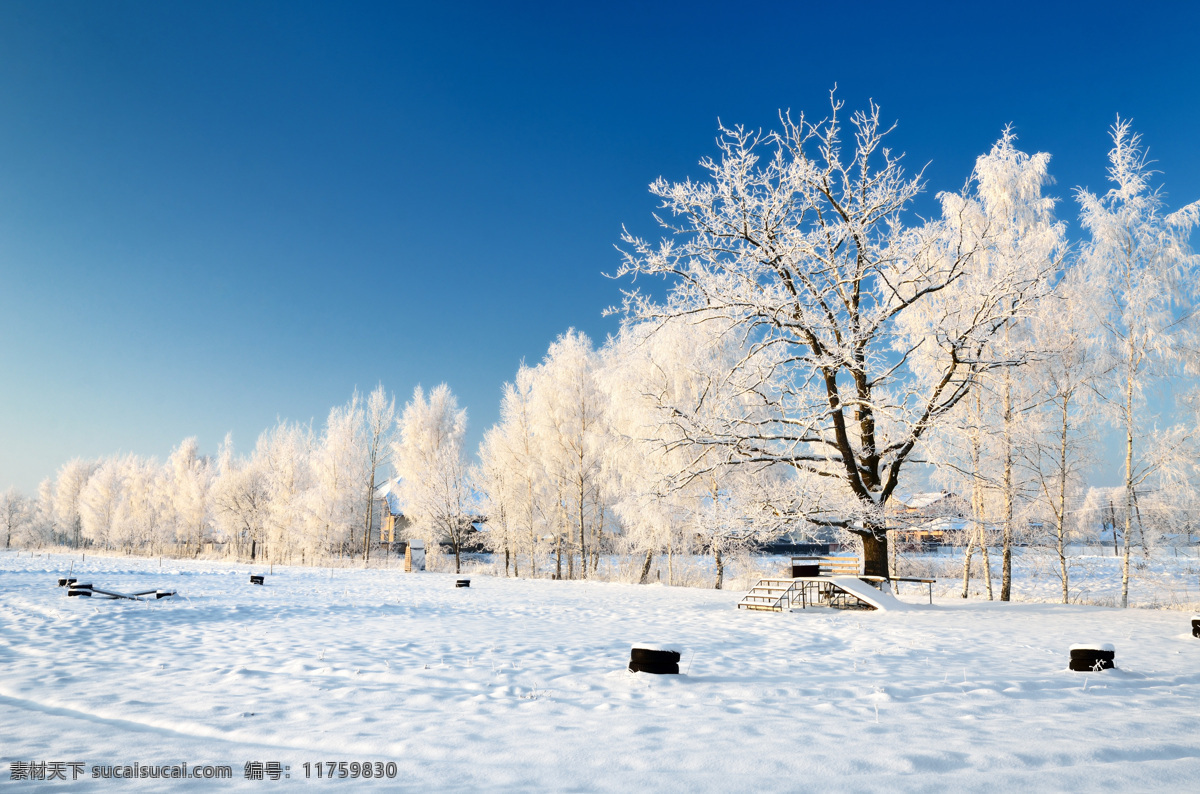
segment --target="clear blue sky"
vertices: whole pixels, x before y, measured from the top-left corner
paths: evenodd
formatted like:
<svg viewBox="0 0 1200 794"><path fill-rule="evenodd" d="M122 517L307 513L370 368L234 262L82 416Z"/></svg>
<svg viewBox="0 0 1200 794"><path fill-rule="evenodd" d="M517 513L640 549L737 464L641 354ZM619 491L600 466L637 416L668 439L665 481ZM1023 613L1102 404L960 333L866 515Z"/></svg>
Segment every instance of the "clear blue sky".
<svg viewBox="0 0 1200 794"><path fill-rule="evenodd" d="M957 188L1006 122L1014 122L1024 148L1051 151L1064 216L1075 219L1071 187L1102 188L1107 127L1118 113L1132 117L1158 162L1173 204L1200 198L1200 64L1196 44L1200 5L1060 4L556 3L51 2L0 3L0 489L12 483L29 492L67 458L129 451L161 456L190 434L211 454L228 430L244 450L278 417L321 423L330 406L381 381L404 402L415 385L448 382L470 411L473 440L496 419L501 384L570 325L601 339L615 327L600 311L619 299L619 286L601 274L616 268L620 226L651 235L649 181L698 174L697 159L712 152L716 121L770 126L778 108L822 110L833 83L852 108L873 96L900 125L894 140L915 168L929 161L930 192Z"/></svg>

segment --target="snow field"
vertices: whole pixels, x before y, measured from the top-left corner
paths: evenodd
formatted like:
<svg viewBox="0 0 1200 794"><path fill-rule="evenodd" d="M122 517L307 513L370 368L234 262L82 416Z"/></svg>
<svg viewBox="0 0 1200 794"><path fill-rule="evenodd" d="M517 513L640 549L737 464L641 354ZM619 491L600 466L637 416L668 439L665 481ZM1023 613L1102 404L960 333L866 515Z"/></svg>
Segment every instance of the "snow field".
<svg viewBox="0 0 1200 794"><path fill-rule="evenodd" d="M54 582L72 558L1 554L0 559L0 779L6 785L13 760L232 765L234 781L173 781L172 790L260 788L271 783L242 780L245 761L281 761L297 782L305 761L394 761L400 770L396 781L356 781L353 786L453 790L592 790L735 791L831 788L838 791L1031 789L1187 790L1200 780L1200 641L1190 636L1189 613L945 600L923 607L924 594L901 592L906 611L750 613L733 609L741 593L653 586L492 578L473 573L471 588L454 588L454 574L278 567L262 587L249 585L250 566L164 560L89 557L72 575L122 590L166 586L182 597L142 603L67 598ZM625 669L634 642L664 643L682 650L681 676L634 675ZM1095 675L1066 670L1071 643L1113 642L1119 669ZM112 789L112 781L80 781L70 790ZM121 786L163 791L163 781L140 781Z"/></svg>

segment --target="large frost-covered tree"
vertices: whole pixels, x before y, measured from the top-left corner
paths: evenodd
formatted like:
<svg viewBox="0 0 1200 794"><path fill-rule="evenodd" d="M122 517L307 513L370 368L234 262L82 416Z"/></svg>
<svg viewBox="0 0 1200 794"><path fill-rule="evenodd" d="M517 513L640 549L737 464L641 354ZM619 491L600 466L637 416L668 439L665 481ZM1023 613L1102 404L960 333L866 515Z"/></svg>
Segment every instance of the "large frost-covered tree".
<svg viewBox="0 0 1200 794"><path fill-rule="evenodd" d="M650 186L668 214L659 221L672 237L656 245L626 232L622 275L665 276L672 280L668 297L661 302L634 291L625 296L626 318L651 322L683 317L719 319L740 328L745 353L725 374L729 386L746 397L735 410L709 414L702 405L673 405L691 443L721 447L730 464L781 464L825 485L823 503L803 510L808 519L844 527L862 538L865 574L887 575L887 542L883 509L898 487L904 465L923 435L968 393L980 372L1009 363L983 357L982 350L1044 287L1049 271L1008 268L1001 258L981 269L974 258L996 232L971 220L987 216L985 202L972 195L944 197L941 221L908 226L904 211L922 189L922 178L905 175L898 156L883 145L888 131L875 104L851 117L851 143L843 142L842 103L834 99L831 116L816 122L781 116L781 131L765 135L738 127L721 129L719 159L702 160L708 180L671 183L661 178Z"/></svg>
<svg viewBox="0 0 1200 794"><path fill-rule="evenodd" d="M1161 190L1151 185L1152 172L1139 136L1132 131L1129 121L1120 119L1112 126L1108 176L1114 186L1101 196L1080 188L1081 223L1091 236L1083 252L1089 287L1098 297L1098 317L1103 333L1097 337L1109 377L1102 392L1115 422L1124 433L1124 544L1121 606L1128 606L1130 539L1137 513L1136 488L1156 472L1157 460L1140 447L1147 434L1143 413L1146 392L1153 382L1174 373L1197 350L1196 303L1200 290L1197 280L1197 258L1188 245L1190 233L1200 220L1200 202L1195 202L1168 213Z"/></svg>

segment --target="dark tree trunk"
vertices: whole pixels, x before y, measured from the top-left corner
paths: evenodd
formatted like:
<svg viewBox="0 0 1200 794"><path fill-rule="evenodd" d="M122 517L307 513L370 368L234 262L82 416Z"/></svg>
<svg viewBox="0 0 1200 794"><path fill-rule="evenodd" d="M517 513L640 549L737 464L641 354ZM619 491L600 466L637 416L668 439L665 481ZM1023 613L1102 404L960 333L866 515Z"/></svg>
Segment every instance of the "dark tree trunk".
<svg viewBox="0 0 1200 794"><path fill-rule="evenodd" d="M863 551L863 575L884 577L888 577L888 545L886 535L881 529L878 533L860 535Z"/></svg>
<svg viewBox="0 0 1200 794"><path fill-rule="evenodd" d="M645 584L647 583L654 553L653 550L647 550L646 555L639 579L639 584Z"/></svg>

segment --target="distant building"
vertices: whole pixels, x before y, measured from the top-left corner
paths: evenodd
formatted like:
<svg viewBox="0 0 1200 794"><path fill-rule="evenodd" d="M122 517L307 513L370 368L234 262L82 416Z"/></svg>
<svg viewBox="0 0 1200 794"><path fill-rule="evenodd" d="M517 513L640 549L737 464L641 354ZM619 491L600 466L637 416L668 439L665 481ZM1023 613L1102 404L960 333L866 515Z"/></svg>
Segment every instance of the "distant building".
<svg viewBox="0 0 1200 794"><path fill-rule="evenodd" d="M375 525L379 531L379 543L390 544L397 542L400 535L410 522L401 510L398 496L395 492L395 482L388 482L376 489L376 503L378 520Z"/></svg>
<svg viewBox="0 0 1200 794"><path fill-rule="evenodd" d="M947 491L920 493L894 500L887 513L888 526L896 541L904 545L922 546L952 545L956 535L969 528L970 506L962 497Z"/></svg>

